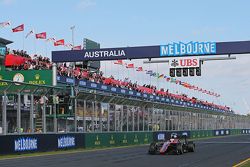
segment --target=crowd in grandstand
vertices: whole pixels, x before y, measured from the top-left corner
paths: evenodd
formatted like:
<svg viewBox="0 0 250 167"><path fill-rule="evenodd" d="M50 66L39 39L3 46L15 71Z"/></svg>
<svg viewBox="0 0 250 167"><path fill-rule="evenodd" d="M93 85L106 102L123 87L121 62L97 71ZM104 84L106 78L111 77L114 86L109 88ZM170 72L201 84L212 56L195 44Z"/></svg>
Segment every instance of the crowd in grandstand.
<svg viewBox="0 0 250 167"><path fill-rule="evenodd" d="M132 83L132 81L127 78L123 80L116 79L112 76L108 77L104 77L102 71L98 70L95 72L90 72L90 71L86 69L82 69L78 67L74 68L67 67L65 63L58 66L57 72L58 70L58 75L70 77L73 77L77 79L84 79L88 80L92 82L101 83L106 85L110 85L114 87L125 88L131 90L137 91L142 93L146 93L160 96L183 101L188 102L190 102L194 104L200 104L205 106L212 107L229 111L230 109L229 107L225 106L216 105L216 104L205 101L198 100L197 98L193 97L191 98L184 94L179 95L177 94L170 93L168 89L166 91L162 88L158 90L157 90L156 86L152 85L148 85L144 84L143 87L136 83L138 82Z"/></svg>
<svg viewBox="0 0 250 167"><path fill-rule="evenodd" d="M9 67L14 70L28 70L32 69L37 70L47 69L51 69L52 65L52 64L49 58L45 57L40 56L42 55L37 55L35 54L32 59L31 57L26 51L20 50L22 51L17 50L13 50L7 49L6 60L7 61L9 60L7 59L12 59L8 61L10 61L14 62L17 61L19 62L17 63L9 63L12 65L7 65L7 67Z"/></svg>
<svg viewBox="0 0 250 167"><path fill-rule="evenodd" d="M207 102L208 101L201 101L194 97L190 98L184 94L179 95L177 94L170 93L169 90L165 90L162 88L158 90L155 85L148 85L144 84L143 87L136 82L134 83L126 77L124 80L115 79L113 76L108 77L104 77L102 71L98 70L95 72L90 72L89 70L76 67L75 68L69 67L64 63L57 67L58 75L70 77L73 77L77 79L85 79L94 82L113 86L114 87L125 88L131 90L137 91L142 93L146 93L156 95L178 100L189 102L191 102L194 104L203 104L201 105L222 109L228 111L231 109L226 106L222 106ZM13 50L7 49L7 56L10 55L20 59L21 56L23 63L19 64L15 63L8 67L14 70L28 70L32 69L37 70L51 69L52 65L50 59L46 57L42 57L41 55L34 55L33 58L25 51Z"/></svg>

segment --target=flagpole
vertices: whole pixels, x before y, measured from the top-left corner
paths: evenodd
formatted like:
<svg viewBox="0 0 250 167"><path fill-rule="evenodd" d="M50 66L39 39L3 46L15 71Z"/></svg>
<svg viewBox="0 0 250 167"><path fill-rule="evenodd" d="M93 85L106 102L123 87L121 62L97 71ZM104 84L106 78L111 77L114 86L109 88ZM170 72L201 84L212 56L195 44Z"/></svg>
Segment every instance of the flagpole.
<svg viewBox="0 0 250 167"><path fill-rule="evenodd" d="M117 79L119 80L120 79L120 75L118 74L120 73L119 70L120 72L119 65L117 65L117 71L118 75Z"/></svg>
<svg viewBox="0 0 250 167"><path fill-rule="evenodd" d="M157 88L159 91L159 77L158 66L158 62L157 65L157 76L156 74L157 78Z"/></svg>
<svg viewBox="0 0 250 167"><path fill-rule="evenodd" d="M34 54L36 54L36 38L34 34L34 40L33 38L34 42ZM35 30L34 33L35 35Z"/></svg>
<svg viewBox="0 0 250 167"><path fill-rule="evenodd" d="M72 30L72 44L74 48L74 33L75 25L69 28Z"/></svg>
<svg viewBox="0 0 250 167"><path fill-rule="evenodd" d="M22 31L22 38L23 48L23 52L24 50L24 31Z"/></svg>
<svg viewBox="0 0 250 167"><path fill-rule="evenodd" d="M47 42L45 41L44 40L45 44L45 54L47 58Z"/></svg>

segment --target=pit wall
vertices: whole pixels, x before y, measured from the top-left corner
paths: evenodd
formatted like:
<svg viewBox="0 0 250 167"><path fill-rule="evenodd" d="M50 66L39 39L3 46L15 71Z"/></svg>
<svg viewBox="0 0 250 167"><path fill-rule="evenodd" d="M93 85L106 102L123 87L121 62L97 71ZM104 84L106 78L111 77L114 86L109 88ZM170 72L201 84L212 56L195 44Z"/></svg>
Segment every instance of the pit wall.
<svg viewBox="0 0 250 167"><path fill-rule="evenodd" d="M128 146L148 144L153 141L162 140L163 136L166 140L173 132L180 134L187 133L189 137L193 139L214 137L219 136L233 135L246 134L250 134L250 129L219 129L217 130L206 130L184 131L168 131L146 132L121 132L91 133L77 133L55 134L34 134L14 135L10 135L0 136L0 155L13 154L17 154L37 152L43 152L50 151L71 149L82 148L88 149L103 148L113 147Z"/></svg>

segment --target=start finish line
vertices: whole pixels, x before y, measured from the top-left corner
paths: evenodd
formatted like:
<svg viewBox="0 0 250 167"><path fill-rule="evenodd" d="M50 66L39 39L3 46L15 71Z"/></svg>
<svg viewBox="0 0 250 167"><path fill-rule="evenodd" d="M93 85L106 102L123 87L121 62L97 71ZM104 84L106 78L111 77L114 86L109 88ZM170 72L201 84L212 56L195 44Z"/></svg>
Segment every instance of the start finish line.
<svg viewBox="0 0 250 167"><path fill-rule="evenodd" d="M94 49L86 50L76 50L56 51L52 51L52 62L66 62L89 61L100 61L107 60L130 59L134 59L157 58L175 57L188 56L195 56L218 55L243 54L250 53L250 41L239 41L235 42L191 42L185 43L181 42L175 43L170 43L165 45L151 46L132 47L114 48Z"/></svg>

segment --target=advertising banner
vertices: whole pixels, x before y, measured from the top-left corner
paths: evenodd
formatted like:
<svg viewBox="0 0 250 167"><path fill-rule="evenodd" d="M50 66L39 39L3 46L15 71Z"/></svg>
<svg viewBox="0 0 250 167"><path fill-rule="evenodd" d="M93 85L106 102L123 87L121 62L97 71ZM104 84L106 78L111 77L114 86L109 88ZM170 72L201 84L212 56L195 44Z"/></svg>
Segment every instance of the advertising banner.
<svg viewBox="0 0 250 167"><path fill-rule="evenodd" d="M52 62L68 62L89 61L96 61L111 60L134 59L156 58L173 57L201 56L214 55L237 54L243 54L250 53L250 41L223 42L195 42L191 41L186 43L182 42L172 42L165 45L149 46L133 47L111 48L96 49L78 50L54 51L52 51Z"/></svg>
<svg viewBox="0 0 250 167"><path fill-rule="evenodd" d="M13 81L18 82L22 82L31 84L44 85L52 85L52 70L27 70L13 71L9 71L1 70L0 73L0 79ZM6 88L9 84L6 82L0 82L0 89L2 89ZM20 86L17 83L16 85L11 87L11 89L16 90L14 89L19 89Z"/></svg>
<svg viewBox="0 0 250 167"><path fill-rule="evenodd" d="M19 71L1 71L0 75L0 79L9 80L19 82L23 82L31 84L47 85L51 85L52 83L52 71L50 70L21 70Z"/></svg>
<svg viewBox="0 0 250 167"><path fill-rule="evenodd" d="M169 68L185 68L194 67L198 67L200 66L200 62L198 58L186 57L184 58L173 58L169 59Z"/></svg>

